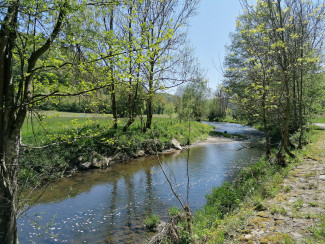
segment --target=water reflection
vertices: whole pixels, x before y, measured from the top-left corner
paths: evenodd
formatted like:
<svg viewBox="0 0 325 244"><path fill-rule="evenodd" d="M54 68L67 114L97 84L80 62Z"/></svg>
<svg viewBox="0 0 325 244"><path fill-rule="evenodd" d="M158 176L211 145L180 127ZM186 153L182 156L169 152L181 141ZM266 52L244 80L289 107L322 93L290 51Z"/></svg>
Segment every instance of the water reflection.
<svg viewBox="0 0 325 244"><path fill-rule="evenodd" d="M155 157L147 157L134 160L123 164L119 164L105 170L90 171L77 174L70 178L63 179L57 182L53 188L48 190L38 205L34 206L23 216L19 220L19 234L21 243L135 243L140 243L151 234L144 229L142 224L145 217L152 213L157 214L163 219L167 218L168 209L173 206L179 206L170 189L160 169ZM205 196L213 186L220 186L223 182L232 180L241 168L257 159L262 154L262 150L258 148L237 150L242 148L242 142L235 141L222 144L212 144L195 147L190 150L189 168L190 180L190 205L192 209L201 208L205 203ZM161 155L161 160L164 168L168 174L178 192L184 194L183 199L185 199L187 178L186 173L186 162L187 152L185 150L175 154ZM37 224L31 225L31 221L37 220ZM237 132L241 127L236 127ZM244 126L243 130L248 131Z"/></svg>

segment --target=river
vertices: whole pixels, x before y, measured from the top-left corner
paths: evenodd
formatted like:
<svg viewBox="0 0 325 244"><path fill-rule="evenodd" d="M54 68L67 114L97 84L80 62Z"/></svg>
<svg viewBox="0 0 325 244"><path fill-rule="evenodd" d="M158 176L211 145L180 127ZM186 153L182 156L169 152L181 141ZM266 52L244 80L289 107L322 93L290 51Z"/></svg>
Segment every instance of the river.
<svg viewBox="0 0 325 244"><path fill-rule="evenodd" d="M60 179L47 190L38 204L33 206L18 219L18 230L20 243L139 243L143 243L152 234L143 227L144 218L152 213L167 221L168 209L173 206L179 207L179 203L173 195L155 157L137 158L124 163L114 165L108 169L87 171L78 173L68 178ZM232 181L238 172L245 166L255 162L263 153L262 145L258 142L261 138L261 133L249 127L236 124L220 123L207 123L215 126L217 130L222 132L244 134L251 138L245 141L227 140L214 140L209 143L200 143L190 148L189 167L190 189L189 199L191 210L201 208L206 203L205 195L209 193L214 186L219 186L226 181ZM160 155L163 166L173 183L177 192L182 194L185 199L187 182L186 165L188 151L185 149L176 153Z"/></svg>

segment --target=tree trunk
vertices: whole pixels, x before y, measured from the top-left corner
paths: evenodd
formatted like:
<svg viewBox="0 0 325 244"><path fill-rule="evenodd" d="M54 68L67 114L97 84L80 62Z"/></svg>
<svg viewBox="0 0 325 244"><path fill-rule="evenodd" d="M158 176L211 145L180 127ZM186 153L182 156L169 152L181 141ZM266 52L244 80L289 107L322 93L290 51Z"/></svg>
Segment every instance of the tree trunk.
<svg viewBox="0 0 325 244"><path fill-rule="evenodd" d="M112 110L114 121L114 129L117 129L118 125L117 123L118 119L117 111L116 100L115 89L114 80L112 80L111 89L111 96Z"/></svg>
<svg viewBox="0 0 325 244"><path fill-rule="evenodd" d="M27 110L32 98L33 86L32 82L34 73L34 68L37 61L50 47L52 43L60 31L66 15L67 1L63 2L55 25L52 32L44 44L38 49L33 51L28 58L28 62L27 75L21 78L18 85L19 89L16 91L13 83L12 60L19 25L18 18L19 0L9 1L8 11L4 19L1 23L0 38L0 244L14 244L18 243L17 228L16 222L18 209L17 195L18 181L17 177L18 171L19 148L20 142L20 132L26 116Z"/></svg>
<svg viewBox="0 0 325 244"><path fill-rule="evenodd" d="M271 155L271 149L270 140L269 129L267 121L267 112L265 106L265 100L266 96L264 91L262 104L263 108L263 122L264 130L266 141L266 149L265 151L266 159L269 160Z"/></svg>
<svg viewBox="0 0 325 244"><path fill-rule="evenodd" d="M134 115L135 101L137 94L137 86L136 89L134 99L132 97L132 86L133 78L132 76L133 70L132 66L133 62L132 57L133 43L132 36L133 38L132 31L132 22L131 15L132 17L133 8L132 3L129 8L129 16L130 16L128 24L128 31L129 51L129 73L130 77L129 78L129 86L128 105L129 111L128 113L129 117L128 121L125 125L123 129L124 132L128 130L129 126L134 122Z"/></svg>
<svg viewBox="0 0 325 244"><path fill-rule="evenodd" d="M149 129L151 129L152 117L153 116L152 111L152 104L154 92L153 89L154 69L154 64L155 66L154 59L153 57L152 60L150 63L150 68L149 81L149 85L147 101L147 119L146 126L144 130Z"/></svg>
<svg viewBox="0 0 325 244"><path fill-rule="evenodd" d="M297 109L297 91L299 95L299 85L295 83L299 83L297 81L297 77L295 67L293 70L293 83L292 81L293 87L292 86L293 90L293 116L294 114L293 124L294 130L297 130L299 127L298 123L299 119Z"/></svg>
<svg viewBox="0 0 325 244"><path fill-rule="evenodd" d="M136 107L138 94L139 82L139 72L138 74L137 83L135 88L135 92L132 102L131 100L131 105L130 110L129 119L126 125L124 126L123 130L125 133L128 129L133 123L135 119L136 113Z"/></svg>
<svg viewBox="0 0 325 244"><path fill-rule="evenodd" d="M1 24L0 37L0 164L0 243L9 244L14 244L18 243L17 228L16 222L17 208L16 194L17 190L17 173L20 137L20 130L22 123L18 123L21 121L15 121L14 90L12 76L12 59L16 36L16 30L18 11L18 1L11 1L6 16Z"/></svg>
<svg viewBox="0 0 325 244"><path fill-rule="evenodd" d="M300 92L298 92L299 99L298 97L299 105L299 124L300 132L298 144L298 149L302 149L302 145L303 133L304 133L303 128L303 66L301 66L300 69L300 82L299 84L300 88ZM303 58L304 56L303 48L301 46L300 56L300 58ZM304 34L303 25L302 26L301 35L303 35ZM304 45L300 45L302 46Z"/></svg>
<svg viewBox="0 0 325 244"><path fill-rule="evenodd" d="M110 60L110 68L111 86L110 85L111 92L110 90L111 96L112 110L114 121L114 129L117 129L118 125L117 123L118 119L117 111L116 98L115 90L115 86L114 81L115 83L114 74L114 62L112 56L112 51L109 52L111 57ZM114 28L113 23L114 25L113 19L114 21L114 10L112 6L110 17L110 28L109 26L110 31L113 31ZM110 48L111 50L111 47Z"/></svg>
<svg viewBox="0 0 325 244"><path fill-rule="evenodd" d="M11 204L14 199L11 199L11 195L7 192L10 190L6 189L1 183L0 192L1 190L0 197L1 195L0 203L1 207L0 208L0 243L11 244L15 244L19 243L18 238L17 232L16 217L16 212L17 212L15 204Z"/></svg>
<svg viewBox="0 0 325 244"><path fill-rule="evenodd" d="M287 77L285 74L285 80L284 78L285 86L286 96L285 115L285 124L283 136L283 147L286 153L291 157L295 157L295 155L294 154L290 152L289 146L291 143L289 139L289 135L290 117L290 96L289 87L289 83L287 79Z"/></svg>
<svg viewBox="0 0 325 244"><path fill-rule="evenodd" d="M152 112L152 97L150 94L147 100L147 118L145 130L147 129L151 129L152 117L153 117Z"/></svg>
<svg viewBox="0 0 325 244"><path fill-rule="evenodd" d="M1 164L0 195L0 243L10 244L14 244L18 243L17 226L16 222L17 216L17 198L16 194L17 190L17 182L18 160L20 139L20 135L16 135L9 138L3 138L4 144L2 145L1 158L2 166Z"/></svg>

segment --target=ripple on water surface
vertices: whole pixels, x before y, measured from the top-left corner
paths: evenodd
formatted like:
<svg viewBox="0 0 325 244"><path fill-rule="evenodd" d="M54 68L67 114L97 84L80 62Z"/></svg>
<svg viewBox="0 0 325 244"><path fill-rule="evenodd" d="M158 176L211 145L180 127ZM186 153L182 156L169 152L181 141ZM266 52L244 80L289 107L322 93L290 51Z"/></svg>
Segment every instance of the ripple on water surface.
<svg viewBox="0 0 325 244"><path fill-rule="evenodd" d="M145 217L152 213L159 215L161 219L167 219L168 209L173 206L179 206L168 185L154 157L146 157L119 164L105 170L96 170L76 174L72 177L59 180L52 188L48 190L38 205L33 206L18 220L19 238L21 243L139 243L152 234L146 231L142 224ZM190 205L192 209L201 208L205 203L205 196L213 186L219 186L226 181L231 181L240 170L248 164L255 162L262 154L262 149L257 148L247 149L242 149L242 142L235 141L230 143L201 145L190 149L189 167L190 187ZM162 164L178 192L186 193L187 181L186 168L187 150L172 154L161 155ZM220 123L211 123L222 131L241 134L259 134L256 130L238 125L220 125Z"/></svg>

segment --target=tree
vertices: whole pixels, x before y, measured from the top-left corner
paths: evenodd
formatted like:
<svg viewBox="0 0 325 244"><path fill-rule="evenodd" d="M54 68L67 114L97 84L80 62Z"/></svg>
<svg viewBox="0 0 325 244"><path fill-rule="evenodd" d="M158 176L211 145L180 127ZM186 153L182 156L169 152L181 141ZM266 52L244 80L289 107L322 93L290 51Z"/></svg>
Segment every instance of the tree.
<svg viewBox="0 0 325 244"><path fill-rule="evenodd" d="M164 113L165 114L167 114L170 118L170 120L175 112L175 105L174 107L173 103L168 103L165 108Z"/></svg>
<svg viewBox="0 0 325 244"><path fill-rule="evenodd" d="M209 101L209 112L208 117L210 121L214 121L212 120L219 118L223 118L227 115L226 114L228 108L229 98L224 89L225 88L220 88L215 91L213 99Z"/></svg>
<svg viewBox="0 0 325 244"><path fill-rule="evenodd" d="M177 72L175 72L175 64L179 63L177 53L180 48L185 42L185 34L181 28L186 25L190 16L194 14L198 0L191 1L181 0L163 0L161 1L149 1L150 3L146 8L148 16L143 24L145 31L144 30L146 52L144 62L145 65L143 70L146 83L145 88L147 92L146 101L146 106L147 118L145 130L151 128L152 117L153 113L152 109L153 103L153 98L156 91L169 86L176 86L184 82L184 81L177 80Z"/></svg>
<svg viewBox="0 0 325 244"><path fill-rule="evenodd" d="M145 35L146 25L146 21L148 17L148 12L149 6L153 3L150 1L143 1L134 0L130 1L127 1L128 9L126 16L126 20L125 29L123 27L121 28L124 36L126 36L127 42L126 48L128 51L128 55L125 59L126 67L125 71L128 75L127 80L124 86L128 94L127 100L127 108L125 112L128 116L128 121L124 126L123 131L127 131L128 129L133 123L137 114L142 111L139 108L142 103L139 101L143 100L143 87L141 86L143 83L143 71L142 73L145 48L145 43L146 39Z"/></svg>
<svg viewBox="0 0 325 244"><path fill-rule="evenodd" d="M312 109L312 104L304 94L315 93L311 90L317 86L317 79L310 79L319 73L321 60L321 49L323 41L323 29L324 5L315 4L310 1L293 0L277 1L261 0L254 6L249 5L247 1L242 1L245 13L238 18L236 32L232 38L233 42L229 49L229 53L225 63L228 68L226 72L226 84L241 110L245 112L247 118L251 117L254 122L259 122L263 124L267 140L266 155L270 157L270 138L269 134L271 126L281 135L281 141L277 158L282 159L282 148L289 156L294 157L290 149L294 146L290 139L290 134L299 131L301 135L297 146L301 147L303 132L307 123L305 110ZM313 82L313 87L309 85Z"/></svg>
<svg viewBox="0 0 325 244"><path fill-rule="evenodd" d="M21 140L20 131L28 112L39 102L51 96L66 96L83 94L87 92L92 92L107 84L92 80L90 75L84 75L90 70L94 69L93 63L98 59L83 54L86 48L82 49L83 45L89 43L86 35L90 33L87 15L91 13L91 8L87 8L86 4L71 0L57 1L33 0L27 1L13 0L11 1L1 1L0 56L0 173L0 243L18 243L16 219L19 214L18 209L17 186L17 176L19 169L19 149ZM40 73L46 71L50 74L52 70L57 70L61 68L70 68L74 65L79 68L74 75L74 83L59 82L56 78L50 83L38 79ZM89 5L96 5L96 0ZM19 71L19 73L14 73L14 68Z"/></svg>
<svg viewBox="0 0 325 244"><path fill-rule="evenodd" d="M183 87L179 88L178 92L181 96L181 107L179 111L179 118L187 120L195 120L199 121L206 116L206 107L209 95L209 90L207 86L207 81L199 78L195 81L187 84Z"/></svg>

